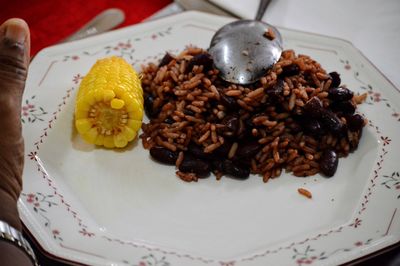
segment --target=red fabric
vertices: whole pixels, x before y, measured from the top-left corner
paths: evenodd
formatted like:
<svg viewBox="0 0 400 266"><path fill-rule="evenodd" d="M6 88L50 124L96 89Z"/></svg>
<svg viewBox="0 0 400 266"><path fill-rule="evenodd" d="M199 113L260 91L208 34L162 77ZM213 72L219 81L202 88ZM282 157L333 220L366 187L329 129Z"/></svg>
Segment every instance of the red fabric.
<svg viewBox="0 0 400 266"><path fill-rule="evenodd" d="M55 0L0 0L0 24L9 18L16 17L24 18L28 23L31 31L31 40L32 44L31 53L33 55L43 48L56 43L73 33L99 13L108 8L121 8L125 13L125 22L118 27L136 24L173 1L169 0L65 0L61 1Z"/></svg>

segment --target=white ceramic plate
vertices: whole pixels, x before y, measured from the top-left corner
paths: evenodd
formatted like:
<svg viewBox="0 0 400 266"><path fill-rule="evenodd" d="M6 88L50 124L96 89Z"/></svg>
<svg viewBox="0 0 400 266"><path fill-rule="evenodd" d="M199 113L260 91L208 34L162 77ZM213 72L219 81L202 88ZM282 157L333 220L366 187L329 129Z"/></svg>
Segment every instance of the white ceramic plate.
<svg viewBox="0 0 400 266"><path fill-rule="evenodd" d="M265 184L258 176L242 182L224 178L219 181L211 178L195 183L186 183L176 178L173 167L161 165L151 160L139 141L124 151L106 150L83 143L73 130L73 112L76 92L81 79L97 59L110 55L121 55L139 69L144 62L157 62L167 50L176 54L190 44L206 48L214 31L230 19L194 12L188 12L156 21L123 29L88 39L45 49L32 62L25 93L22 115L27 158L24 171L24 190L19 202L21 217L24 223L43 248L53 255L67 260L93 265L138 265L142 266L193 265L245 266L250 265L334 265L355 259L398 242L400 238L400 180L399 173L400 93L349 43L342 40L285 29L281 29L286 47L310 55L322 64L327 71L337 71L342 74L342 82L355 91L368 94L368 100L359 109L371 122L365 129L358 151L341 160L336 175L329 179L319 176L296 178L286 174ZM303 186L313 193L312 201L300 195L296 190Z"/></svg>

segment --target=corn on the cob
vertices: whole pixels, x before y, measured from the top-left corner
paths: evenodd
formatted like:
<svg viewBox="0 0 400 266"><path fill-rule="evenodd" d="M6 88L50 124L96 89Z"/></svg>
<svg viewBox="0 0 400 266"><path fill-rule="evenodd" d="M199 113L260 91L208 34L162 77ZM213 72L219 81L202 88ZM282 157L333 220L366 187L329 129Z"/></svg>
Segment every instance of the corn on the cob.
<svg viewBox="0 0 400 266"><path fill-rule="evenodd" d="M103 145L108 148L119 147L124 147L135 138L141 126L143 115L143 93L140 80L134 69L123 59L116 56L98 60L81 82L77 97L75 108L75 125L79 133L84 140L92 144Z"/></svg>

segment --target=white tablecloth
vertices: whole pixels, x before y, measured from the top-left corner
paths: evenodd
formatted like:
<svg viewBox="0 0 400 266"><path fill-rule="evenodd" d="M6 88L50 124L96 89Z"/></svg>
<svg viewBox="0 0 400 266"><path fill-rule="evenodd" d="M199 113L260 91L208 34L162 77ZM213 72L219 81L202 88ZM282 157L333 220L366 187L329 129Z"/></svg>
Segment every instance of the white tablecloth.
<svg viewBox="0 0 400 266"><path fill-rule="evenodd" d="M350 41L377 67L381 70L398 89L400 89L400 0L272 0L264 16L264 21L274 25L337 37ZM212 2L244 18L254 18L259 2L258 0L209 0Z"/></svg>

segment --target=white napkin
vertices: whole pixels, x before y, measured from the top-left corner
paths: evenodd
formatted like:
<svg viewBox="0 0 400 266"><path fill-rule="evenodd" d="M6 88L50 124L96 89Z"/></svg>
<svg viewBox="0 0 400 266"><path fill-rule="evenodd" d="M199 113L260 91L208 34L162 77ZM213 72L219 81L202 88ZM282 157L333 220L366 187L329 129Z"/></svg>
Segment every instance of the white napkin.
<svg viewBox="0 0 400 266"><path fill-rule="evenodd" d="M263 20L271 24L288 28L317 33L345 39L353 43L377 68L381 70L388 79L400 90L400 0L364 0L272 0L264 16ZM254 18L259 2L258 0L210 0L211 2L244 18Z"/></svg>

